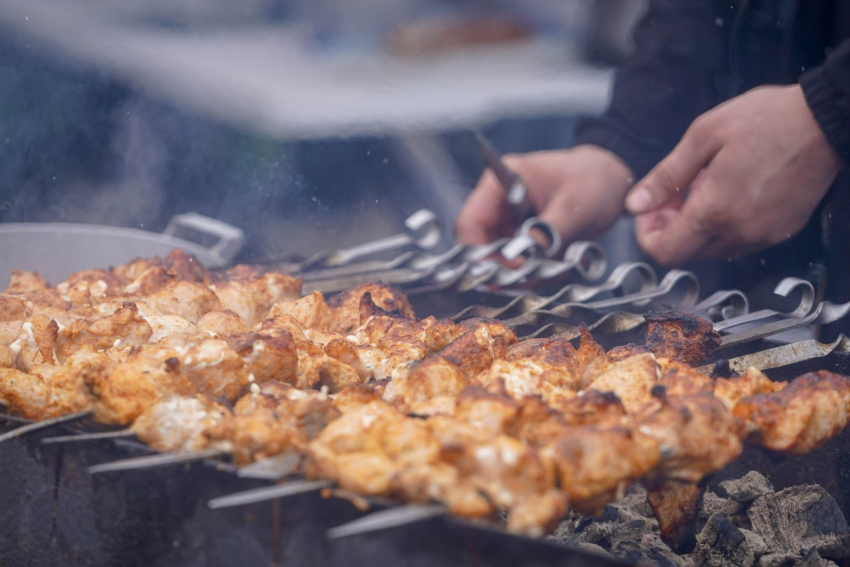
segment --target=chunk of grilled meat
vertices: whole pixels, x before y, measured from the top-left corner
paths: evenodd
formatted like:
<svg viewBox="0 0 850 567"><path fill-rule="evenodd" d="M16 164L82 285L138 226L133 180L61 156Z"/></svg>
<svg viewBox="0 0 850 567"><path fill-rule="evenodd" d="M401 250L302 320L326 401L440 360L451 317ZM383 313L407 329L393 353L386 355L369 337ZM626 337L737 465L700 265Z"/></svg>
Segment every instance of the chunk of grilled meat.
<svg viewBox="0 0 850 567"><path fill-rule="evenodd" d="M210 447L210 439L205 433L210 429L218 426L232 415L227 409L202 397L167 395L144 410L132 424L131 429L140 440L159 451L197 451Z"/></svg>
<svg viewBox="0 0 850 567"><path fill-rule="evenodd" d="M447 398L452 410L454 405L454 398L466 387L475 383L468 374L444 356L434 355L420 362L416 362L394 374L393 378L387 385L384 391L383 397L402 411L425 415L435 413L429 410L433 405L435 399Z"/></svg>
<svg viewBox="0 0 850 567"><path fill-rule="evenodd" d="M58 322L44 315L34 315L22 323L20 332L14 342L9 345L10 351L16 356L16 368L24 372L28 372L32 366L40 364L54 364L58 362L55 356L59 331Z"/></svg>
<svg viewBox="0 0 850 567"><path fill-rule="evenodd" d="M581 336L580 346L576 354L576 359L579 366L581 378L580 385L580 389L586 388L599 376L608 370L611 363L604 349L593 338L587 327L582 324L579 328Z"/></svg>
<svg viewBox="0 0 850 567"><path fill-rule="evenodd" d="M645 475L655 467L659 460L659 444L652 437L630 427L621 426L603 427L591 425L565 428L556 438L541 449L541 455L554 464L559 480L559 485L569 496L572 503L578 510L588 513L597 513L604 504L615 499L632 483Z"/></svg>
<svg viewBox="0 0 850 567"><path fill-rule="evenodd" d="M204 332L215 337L225 337L248 333L250 329L243 319L239 315L232 311L226 309L219 311L211 311L202 316L198 322L196 327L199 332Z"/></svg>
<svg viewBox="0 0 850 567"><path fill-rule="evenodd" d="M3 293L7 294L18 295L28 293L32 293L46 290L50 287L48 282L41 275L36 272L23 271L19 270L12 270L9 283Z"/></svg>
<svg viewBox="0 0 850 567"><path fill-rule="evenodd" d="M639 430L659 443L662 457L652 476L689 482L697 482L710 473L720 469L738 457L741 453L743 432L740 421L717 399L709 394L701 394L685 396L668 396L663 386L656 386L653 390L653 395L659 402L658 409L645 407L643 414L635 417Z"/></svg>
<svg viewBox="0 0 850 567"><path fill-rule="evenodd" d="M695 543L696 523L704 488L701 484L673 479L667 479L647 484L647 501L652 508L659 525L661 539L679 553L685 553L691 551Z"/></svg>
<svg viewBox="0 0 850 567"><path fill-rule="evenodd" d="M267 381L274 380L294 385L298 383L299 368L298 366L299 354L296 342L288 331L279 328L226 336L226 339L230 347L238 353L248 365L249 380L261 384Z"/></svg>
<svg viewBox="0 0 850 567"><path fill-rule="evenodd" d="M575 350L570 343L560 337L548 339L536 339L518 342L507 349L505 360L494 360L489 369L480 375L481 381L490 388L502 389L516 400L528 396L540 396L550 405L557 408L572 399L581 384L581 373Z"/></svg>
<svg viewBox="0 0 850 567"><path fill-rule="evenodd" d="M347 334L367 321L361 318L361 304L365 294L369 295L369 302L390 316L408 319L415 319L415 313L407 298L403 292L397 288L381 284L362 284L331 297L328 301L328 305L331 311L330 323L328 330L332 332Z"/></svg>
<svg viewBox="0 0 850 567"><path fill-rule="evenodd" d="M86 385L94 380L106 380L115 364L104 354L85 348L70 356L63 365L37 364L31 366L28 374L12 368L0 368L0 404L4 405L10 413L35 420L49 419L90 409L95 400Z"/></svg>
<svg viewBox="0 0 850 567"><path fill-rule="evenodd" d="M608 369L592 381L589 387L600 392L613 392L622 402L627 412L631 414L638 413L647 404L652 402L651 391L658 381L660 370L656 357L650 353L642 353L612 363Z"/></svg>
<svg viewBox="0 0 850 567"><path fill-rule="evenodd" d="M208 274L204 281L216 295L221 306L215 309L226 309L237 313L250 328L262 321L276 303L298 300L301 294L301 279L274 272L259 273L253 270L239 270L233 269L224 274Z"/></svg>
<svg viewBox="0 0 850 567"><path fill-rule="evenodd" d="M457 365L465 372L471 375L476 375L489 369L493 361L505 358L509 346L515 343L517 339L515 332L499 322L493 320L477 319L468 319L459 326L464 333L440 351L440 355Z"/></svg>
<svg viewBox="0 0 850 567"><path fill-rule="evenodd" d="M714 381L714 396L723 402L729 411L733 411L735 407L742 399L762 394L777 392L787 386L787 382L776 382L772 381L756 368L750 367L744 375L727 378L719 378Z"/></svg>
<svg viewBox="0 0 850 567"><path fill-rule="evenodd" d="M126 361L118 364L108 375L95 375L87 383L96 399L94 406L96 419L104 424L129 425L148 407L170 394L187 395L197 395L197 389L187 377L183 375L179 355L176 350L150 345L146 345L132 350Z"/></svg>
<svg viewBox="0 0 850 567"><path fill-rule="evenodd" d="M238 414L207 430L205 434L212 442L227 442L235 460L240 466L254 461L285 453L302 454L310 442L315 439L326 426L336 420L340 413L326 396L309 396L279 399L275 408L260 407Z"/></svg>
<svg viewBox="0 0 850 567"><path fill-rule="evenodd" d="M95 350L105 350L111 348L118 348L135 347L145 344L151 339L153 332L151 325L140 315L139 310L135 303L127 303L113 314L90 322L86 320L78 320L59 331L55 353L60 363L86 345Z"/></svg>
<svg viewBox="0 0 850 567"><path fill-rule="evenodd" d="M702 364L721 344L721 337L714 329L710 322L690 314L678 311L670 311L659 313L650 311L643 316L648 323L646 347L660 358L667 358L695 366Z"/></svg>
<svg viewBox="0 0 850 567"><path fill-rule="evenodd" d="M305 329L327 329L330 323L331 316L330 310L325 302L323 295L319 292L312 292L314 293L301 298L284 302L275 303L268 313L266 317L271 318L283 315L288 315L293 317Z"/></svg>
<svg viewBox="0 0 850 567"><path fill-rule="evenodd" d="M764 393L741 399L734 408L734 414L745 422L748 441L776 451L804 454L819 448L850 423L850 379L827 371L819 371L805 374L795 379L783 389L772 393Z"/></svg>

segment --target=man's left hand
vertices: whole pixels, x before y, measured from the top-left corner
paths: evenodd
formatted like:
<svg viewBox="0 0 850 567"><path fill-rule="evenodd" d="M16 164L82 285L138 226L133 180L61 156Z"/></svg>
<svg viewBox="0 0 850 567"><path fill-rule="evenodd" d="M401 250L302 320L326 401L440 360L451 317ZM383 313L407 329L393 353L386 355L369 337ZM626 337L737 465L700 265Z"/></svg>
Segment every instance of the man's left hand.
<svg viewBox="0 0 850 567"><path fill-rule="evenodd" d="M764 87L750 91L700 116L690 127L676 148L631 190L626 201L627 209L638 216L636 225L637 239L643 249L663 265L674 265L699 257L729 258L783 242L802 229L844 164L828 143L809 109L799 85L784 87Z"/></svg>

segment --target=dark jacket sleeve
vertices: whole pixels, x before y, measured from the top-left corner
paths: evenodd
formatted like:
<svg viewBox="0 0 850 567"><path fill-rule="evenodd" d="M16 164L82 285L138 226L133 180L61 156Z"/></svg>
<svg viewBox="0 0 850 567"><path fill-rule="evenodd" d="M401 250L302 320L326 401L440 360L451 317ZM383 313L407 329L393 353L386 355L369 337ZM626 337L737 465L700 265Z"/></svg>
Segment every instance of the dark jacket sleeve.
<svg viewBox="0 0 850 567"><path fill-rule="evenodd" d="M850 164L850 40L846 40L827 57L823 65L803 74L799 80L808 104L827 139L836 152L846 163Z"/></svg>
<svg viewBox="0 0 850 567"><path fill-rule="evenodd" d="M720 102L722 98L719 92L730 82L727 73L727 39L735 14L730 8L730 2L671 0L651 0L648 10L634 31L635 53L616 73L609 107L603 116L581 118L575 133L576 144L594 144L613 152L626 162L638 178L642 177L674 147L694 119Z"/></svg>

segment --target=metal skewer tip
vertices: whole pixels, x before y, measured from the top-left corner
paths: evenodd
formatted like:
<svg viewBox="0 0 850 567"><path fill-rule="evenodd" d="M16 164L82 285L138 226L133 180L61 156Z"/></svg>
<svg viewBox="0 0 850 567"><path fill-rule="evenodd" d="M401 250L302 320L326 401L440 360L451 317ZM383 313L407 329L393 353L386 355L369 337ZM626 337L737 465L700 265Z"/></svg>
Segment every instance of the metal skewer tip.
<svg viewBox="0 0 850 567"><path fill-rule="evenodd" d="M131 429L124 429L126 430L111 431L95 433L89 433L51 437L43 438L41 444L49 444L68 443L108 439L130 437L136 435Z"/></svg>
<svg viewBox="0 0 850 567"><path fill-rule="evenodd" d="M0 443L16 438L28 433L48 428L53 426L78 420L89 416L93 413L91 409L86 411L81 412L43 421L35 422L15 429L0 436Z"/></svg>
<svg viewBox="0 0 850 567"><path fill-rule="evenodd" d="M294 481L281 484L244 491L213 499L208 502L209 508L214 509L232 507L250 504L323 489L333 486L332 481L322 480L316 481Z"/></svg>
<svg viewBox="0 0 850 567"><path fill-rule="evenodd" d="M421 521L446 514L448 510L444 505L438 504L431 505L405 505L380 511L339 526L329 529L326 534L329 539L334 539L352 536L370 532L393 528Z"/></svg>
<svg viewBox="0 0 850 567"><path fill-rule="evenodd" d="M89 467L88 472L92 474L151 468L176 464L187 463L227 454L227 451L220 449L207 449L209 450L181 453L164 453L131 458L121 460Z"/></svg>

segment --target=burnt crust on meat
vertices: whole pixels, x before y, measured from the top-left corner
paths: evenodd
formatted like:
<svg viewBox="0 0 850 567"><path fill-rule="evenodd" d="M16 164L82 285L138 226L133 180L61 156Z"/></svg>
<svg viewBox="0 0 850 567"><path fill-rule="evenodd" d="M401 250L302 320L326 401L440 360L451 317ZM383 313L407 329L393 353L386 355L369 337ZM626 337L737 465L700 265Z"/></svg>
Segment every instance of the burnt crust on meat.
<svg viewBox="0 0 850 567"><path fill-rule="evenodd" d="M646 347L657 356L674 360L695 366L703 363L721 344L721 337L713 328L711 323L694 315L678 311L669 311L661 313L650 311L645 314L644 318L648 323Z"/></svg>

